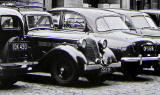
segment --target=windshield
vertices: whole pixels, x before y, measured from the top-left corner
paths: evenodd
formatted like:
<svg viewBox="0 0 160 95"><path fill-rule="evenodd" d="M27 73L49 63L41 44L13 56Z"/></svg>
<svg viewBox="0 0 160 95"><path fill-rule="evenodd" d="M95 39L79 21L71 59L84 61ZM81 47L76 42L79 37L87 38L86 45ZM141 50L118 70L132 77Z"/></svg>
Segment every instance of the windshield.
<svg viewBox="0 0 160 95"><path fill-rule="evenodd" d="M128 31L128 28L125 24L120 17L101 17L103 18L99 18L96 22L97 26L97 30L100 31L114 30L121 29L119 30L123 29L127 29Z"/></svg>
<svg viewBox="0 0 160 95"><path fill-rule="evenodd" d="M157 27L150 17L138 16L135 16L131 17L131 19L135 27L141 29L145 28L158 29Z"/></svg>
<svg viewBox="0 0 160 95"><path fill-rule="evenodd" d="M36 28L53 28L53 25L52 20L50 16L44 16L38 15L35 15L31 16L27 16L27 20L28 26L29 29Z"/></svg>

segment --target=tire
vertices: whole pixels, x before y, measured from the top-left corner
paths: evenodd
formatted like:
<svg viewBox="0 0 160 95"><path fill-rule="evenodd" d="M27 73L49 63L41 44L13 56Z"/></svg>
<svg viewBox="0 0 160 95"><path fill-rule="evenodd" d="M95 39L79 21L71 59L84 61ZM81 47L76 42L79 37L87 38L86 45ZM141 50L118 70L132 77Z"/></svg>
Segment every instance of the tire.
<svg viewBox="0 0 160 95"><path fill-rule="evenodd" d="M55 64L51 66L51 78L55 81L60 85L66 85L70 84L74 82L79 78L78 67L76 63L70 58L65 57L62 56L58 58L62 58L63 57L63 59L57 60Z"/></svg>
<svg viewBox="0 0 160 95"><path fill-rule="evenodd" d="M122 72L124 76L127 80L131 80L135 79L138 74L138 70L139 71L138 65L134 64L133 65L125 63L122 63L121 66ZM129 65L130 65L130 66L129 67Z"/></svg>
<svg viewBox="0 0 160 95"><path fill-rule="evenodd" d="M15 83L17 82L16 78L15 80L4 79L6 80L0 80L0 88L6 88L10 87Z"/></svg>

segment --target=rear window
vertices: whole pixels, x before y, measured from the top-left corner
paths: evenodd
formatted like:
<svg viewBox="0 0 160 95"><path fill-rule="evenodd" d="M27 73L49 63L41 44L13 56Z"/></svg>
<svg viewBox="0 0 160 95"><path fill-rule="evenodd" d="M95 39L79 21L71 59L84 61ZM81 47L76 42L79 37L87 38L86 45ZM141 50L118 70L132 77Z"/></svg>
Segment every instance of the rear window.
<svg viewBox="0 0 160 95"><path fill-rule="evenodd" d="M14 16L2 16L1 19L1 25L2 29L13 29L20 30L21 28L20 19L19 21L18 17Z"/></svg>

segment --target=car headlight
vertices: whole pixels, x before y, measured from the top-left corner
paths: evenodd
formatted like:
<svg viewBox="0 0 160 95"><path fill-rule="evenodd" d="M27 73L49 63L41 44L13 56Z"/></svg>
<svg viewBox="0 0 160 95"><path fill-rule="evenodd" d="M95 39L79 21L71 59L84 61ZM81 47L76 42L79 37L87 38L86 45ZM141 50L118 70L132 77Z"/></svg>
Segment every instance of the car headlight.
<svg viewBox="0 0 160 95"><path fill-rule="evenodd" d="M84 39L82 39L78 41L78 47L85 48L87 44L86 40Z"/></svg>
<svg viewBox="0 0 160 95"><path fill-rule="evenodd" d="M97 43L101 46L100 47L104 48L103 49L107 47L107 40L105 39L101 40Z"/></svg>

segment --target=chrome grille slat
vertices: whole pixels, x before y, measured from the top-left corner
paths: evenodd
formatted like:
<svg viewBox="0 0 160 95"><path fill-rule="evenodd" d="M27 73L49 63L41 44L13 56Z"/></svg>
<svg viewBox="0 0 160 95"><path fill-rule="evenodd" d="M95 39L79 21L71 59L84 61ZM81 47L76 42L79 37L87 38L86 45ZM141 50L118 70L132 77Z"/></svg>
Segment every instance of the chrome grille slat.
<svg viewBox="0 0 160 95"><path fill-rule="evenodd" d="M98 49L99 49L96 42L94 40L90 39L86 39L87 43L86 50L85 49L85 54L88 60L91 61L95 61L96 58L100 58L100 54Z"/></svg>

